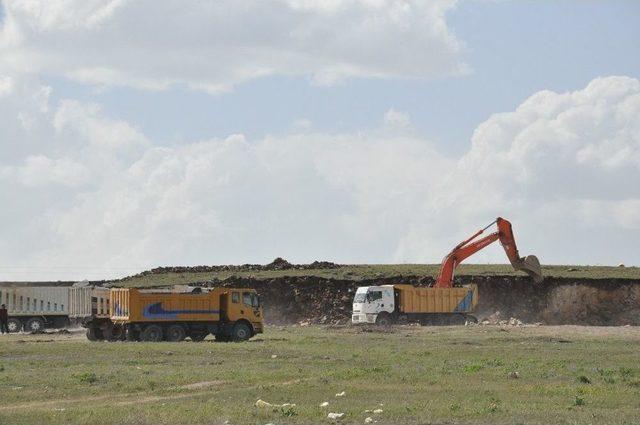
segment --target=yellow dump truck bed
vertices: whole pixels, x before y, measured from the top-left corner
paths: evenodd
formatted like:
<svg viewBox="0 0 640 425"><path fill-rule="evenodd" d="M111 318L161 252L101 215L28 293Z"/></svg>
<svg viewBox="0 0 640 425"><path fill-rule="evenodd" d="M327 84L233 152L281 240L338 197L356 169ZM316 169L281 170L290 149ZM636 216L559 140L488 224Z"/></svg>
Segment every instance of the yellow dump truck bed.
<svg viewBox="0 0 640 425"><path fill-rule="evenodd" d="M179 321L183 322L196 321L220 321L220 296L224 289L218 288L206 293L181 293L150 291L120 288L111 290L112 320L118 322L164 322Z"/></svg>
<svg viewBox="0 0 640 425"><path fill-rule="evenodd" d="M416 313L469 313L474 311L478 301L477 285L473 284L461 287L445 288L417 287L409 285L393 285L399 294L397 308L399 312L407 314Z"/></svg>

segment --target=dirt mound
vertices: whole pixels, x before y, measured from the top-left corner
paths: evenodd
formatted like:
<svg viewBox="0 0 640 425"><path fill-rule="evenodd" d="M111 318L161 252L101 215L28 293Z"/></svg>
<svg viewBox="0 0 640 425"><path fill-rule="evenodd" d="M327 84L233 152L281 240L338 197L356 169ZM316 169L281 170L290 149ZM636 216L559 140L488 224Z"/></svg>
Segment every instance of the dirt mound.
<svg viewBox="0 0 640 425"><path fill-rule="evenodd" d="M536 285L527 277L464 277L456 278L456 284L476 283L479 288L479 300L476 316L481 320L499 311L503 318L515 317L525 323L596 325L640 325L640 281L624 279L608 279L578 280L558 278L547 278L542 284ZM199 283L204 286L249 287L255 288L263 299L266 322L273 324L309 323L330 324L341 324L350 321L352 299L357 287L383 284L406 283L418 286L427 286L433 282L433 278L420 276L396 278L383 278L358 281L322 278L313 276L290 276L265 279L238 277Z"/></svg>
<svg viewBox="0 0 640 425"><path fill-rule="evenodd" d="M326 261L315 261L309 264L293 264L282 258L278 257L271 262L265 265L257 264L229 265L223 265L175 266L166 266L154 268L129 277L112 281L116 282L141 276L170 273L201 273L261 271L286 270L301 270L324 269L333 269L341 267L340 265Z"/></svg>

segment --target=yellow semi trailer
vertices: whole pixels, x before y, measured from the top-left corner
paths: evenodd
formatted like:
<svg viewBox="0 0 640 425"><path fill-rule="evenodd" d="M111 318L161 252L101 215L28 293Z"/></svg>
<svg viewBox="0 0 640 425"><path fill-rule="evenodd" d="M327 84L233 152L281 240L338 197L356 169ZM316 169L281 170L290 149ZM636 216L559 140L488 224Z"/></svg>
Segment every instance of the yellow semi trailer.
<svg viewBox="0 0 640 425"><path fill-rule="evenodd" d="M195 341L200 341L210 334L214 335L217 340L228 341L237 341L246 340L263 331L263 313L257 293L252 289L220 288L209 289L203 288L194 288L185 292L175 292L167 290L151 290L120 288L111 288L110 293L110 316L108 321L98 320L89 322L87 335L96 335L101 339L115 340L124 339L135 341L181 341L188 337Z"/></svg>

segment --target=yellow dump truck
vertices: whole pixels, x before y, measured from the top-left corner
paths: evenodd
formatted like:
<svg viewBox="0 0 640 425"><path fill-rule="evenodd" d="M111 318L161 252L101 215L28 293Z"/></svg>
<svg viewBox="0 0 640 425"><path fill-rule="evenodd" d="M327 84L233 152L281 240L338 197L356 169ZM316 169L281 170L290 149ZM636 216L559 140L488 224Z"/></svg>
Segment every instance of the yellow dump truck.
<svg viewBox="0 0 640 425"><path fill-rule="evenodd" d="M124 339L136 341L181 341L188 337L195 341L200 341L210 334L214 335L217 340L229 341L233 340L237 341L246 340L263 331L263 313L257 293L252 289L216 288L215 289L195 288L187 292L175 292L168 290L149 290L118 288L111 288L110 293L110 316L108 321L97 320L88 322L88 338L113 340Z"/></svg>
<svg viewBox="0 0 640 425"><path fill-rule="evenodd" d="M476 321L472 314L478 301L477 285L473 284L460 287L443 288L425 287L416 287L404 284L390 285L359 287L356 292L353 303L352 324L367 323L385 325L394 323L419 322L425 324L452 324L463 323L468 320Z"/></svg>

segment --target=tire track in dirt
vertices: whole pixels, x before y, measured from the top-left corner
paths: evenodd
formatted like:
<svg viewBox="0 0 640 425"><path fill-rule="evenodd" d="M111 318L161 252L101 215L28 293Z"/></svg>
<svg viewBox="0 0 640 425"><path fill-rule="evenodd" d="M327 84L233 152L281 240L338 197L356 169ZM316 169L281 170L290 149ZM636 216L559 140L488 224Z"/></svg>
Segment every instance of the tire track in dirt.
<svg viewBox="0 0 640 425"><path fill-rule="evenodd" d="M148 403L177 400L208 395L219 391L228 382L222 381L204 381L178 386L173 389L179 390L200 389L200 391L194 391L186 393L163 395L152 395L150 394L140 397L138 393L130 393L105 395L85 397L80 397L69 399L63 399L36 401L0 406L0 412L30 409L46 410L47 409L61 409L68 405L91 402L109 401L109 406L125 406L144 403ZM305 380L303 379L295 379L277 383L277 385L294 385ZM234 387L247 390L259 388L262 384L245 387Z"/></svg>

